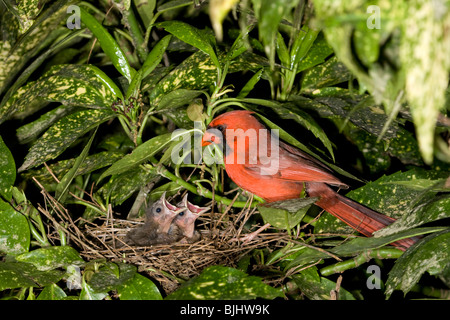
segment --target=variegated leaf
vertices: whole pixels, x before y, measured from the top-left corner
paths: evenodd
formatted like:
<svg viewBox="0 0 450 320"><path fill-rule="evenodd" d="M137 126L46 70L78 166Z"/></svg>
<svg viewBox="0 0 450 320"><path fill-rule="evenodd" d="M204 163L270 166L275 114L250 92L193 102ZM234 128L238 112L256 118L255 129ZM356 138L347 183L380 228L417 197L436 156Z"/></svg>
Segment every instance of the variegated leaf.
<svg viewBox="0 0 450 320"><path fill-rule="evenodd" d="M66 20L63 18L67 15L66 8L50 7L49 10L50 15L32 27L27 24L26 28L29 29L23 37L18 36L26 29L21 29L19 22L12 13L6 10L0 14L0 25L2 29L2 37L0 41L0 93L7 89L9 84L14 80L16 75L20 72L27 63L38 51L52 43L61 33L67 31L67 26L59 28L57 26Z"/></svg>
<svg viewBox="0 0 450 320"><path fill-rule="evenodd" d="M39 12L41 7L39 4L40 0L20 0L22 1L17 1L17 12L20 18L21 30L22 33L29 29L33 23L35 18Z"/></svg>
<svg viewBox="0 0 450 320"><path fill-rule="evenodd" d="M42 101L60 102L65 105L70 105L94 108L108 108L116 98L123 98L121 93L117 86L99 69L92 65L58 65L53 67L39 79L37 81L31 82L17 91L0 111L0 118L9 116L13 113L22 111L29 107L30 102L35 103Z"/></svg>
<svg viewBox="0 0 450 320"><path fill-rule="evenodd" d="M76 112L65 117L60 120L47 130L41 138L33 145L25 158L24 162L18 171L23 171L27 169L41 164L49 160L54 159L70 146L74 141L92 129L104 122L114 117L115 113L109 109L87 109Z"/></svg>
<svg viewBox="0 0 450 320"><path fill-rule="evenodd" d="M436 121L439 111L445 106L445 92L448 86L450 66L450 36L448 32L450 25L450 6L448 2L440 4L430 1L417 1L409 1L410 8L405 16L403 36L400 48L400 56L402 63L402 70L406 75L405 83L406 97L410 104L412 116L414 121L419 147L425 162L429 165L433 160L433 151Z"/></svg>
<svg viewBox="0 0 450 320"><path fill-rule="evenodd" d="M6 144L4 142L0 135L0 196L4 197L8 202L12 196L12 187L15 181L16 177L16 168L13 156Z"/></svg>
<svg viewBox="0 0 450 320"><path fill-rule="evenodd" d="M36 138L44 131L47 129L54 123L63 117L73 112L77 108L73 106L66 106L62 105L48 112L41 116L36 120L20 127L17 129L16 134L19 143L26 143L30 142Z"/></svg>
<svg viewBox="0 0 450 320"><path fill-rule="evenodd" d="M156 105L159 103L163 95L181 88L185 89L198 90L210 87L217 79L217 73L215 65L205 53L198 51L185 60L160 81L151 92L150 97L151 104ZM228 71L230 73L246 70L259 70L263 66L268 65L267 59L251 53L244 53L233 60ZM218 56L222 59L223 53Z"/></svg>

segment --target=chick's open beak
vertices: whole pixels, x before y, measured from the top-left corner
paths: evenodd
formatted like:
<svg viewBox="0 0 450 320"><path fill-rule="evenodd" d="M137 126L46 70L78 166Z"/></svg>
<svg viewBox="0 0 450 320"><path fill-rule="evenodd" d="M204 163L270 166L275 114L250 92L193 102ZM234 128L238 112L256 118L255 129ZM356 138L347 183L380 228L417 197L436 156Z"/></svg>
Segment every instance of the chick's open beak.
<svg viewBox="0 0 450 320"><path fill-rule="evenodd" d="M167 192L164 192L161 198L163 204L165 208L169 211L174 214L174 216L184 210L183 208L178 208L177 206L173 205L167 201L165 197L166 193Z"/></svg>

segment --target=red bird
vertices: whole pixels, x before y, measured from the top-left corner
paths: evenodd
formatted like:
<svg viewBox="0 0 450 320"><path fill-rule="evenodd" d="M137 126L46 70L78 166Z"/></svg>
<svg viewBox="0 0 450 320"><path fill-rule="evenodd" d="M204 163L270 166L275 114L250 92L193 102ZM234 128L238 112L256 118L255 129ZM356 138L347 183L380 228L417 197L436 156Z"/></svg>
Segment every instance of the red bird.
<svg viewBox="0 0 450 320"><path fill-rule="evenodd" d="M239 110L225 113L212 120L202 139L202 147L213 143L224 146L224 157L225 169L229 177L241 188L262 198L268 202L280 201L299 197L305 187L309 197L320 197L316 204L364 235L370 237L372 233L392 223L395 219L385 216L339 194L327 185L347 188L348 186L333 175L329 168L314 158L296 148L274 138L263 124L254 117L250 111ZM397 241L392 244L403 250L411 246L416 241L410 238Z"/></svg>

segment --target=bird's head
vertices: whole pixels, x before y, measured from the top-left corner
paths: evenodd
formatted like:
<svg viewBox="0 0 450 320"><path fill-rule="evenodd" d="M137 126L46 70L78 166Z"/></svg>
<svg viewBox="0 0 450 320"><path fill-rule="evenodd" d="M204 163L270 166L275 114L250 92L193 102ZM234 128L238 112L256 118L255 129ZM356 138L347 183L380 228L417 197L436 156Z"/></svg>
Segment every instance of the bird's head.
<svg viewBox="0 0 450 320"><path fill-rule="evenodd" d="M178 213L177 217L174 219L174 223L183 230L183 234L188 237L192 237L194 232L195 224L195 220L202 214L210 209L207 207L200 207L191 203L187 199L187 193L182 201L177 204L177 207L182 209L182 211Z"/></svg>
<svg viewBox="0 0 450 320"><path fill-rule="evenodd" d="M252 111L242 110L233 111L227 112L213 119L208 126L207 130L203 136L202 142L202 146L207 146L211 144L221 144L225 141L226 131L229 130L235 130L241 129L245 131L252 128L257 129L262 126L260 122L252 115L253 113Z"/></svg>
<svg viewBox="0 0 450 320"><path fill-rule="evenodd" d="M156 231L163 233L167 233L170 227L170 225L173 220L180 212L184 210L173 205L169 203L166 199L166 193L164 192L159 200L154 203L150 208L150 215L154 222L158 223L158 230Z"/></svg>

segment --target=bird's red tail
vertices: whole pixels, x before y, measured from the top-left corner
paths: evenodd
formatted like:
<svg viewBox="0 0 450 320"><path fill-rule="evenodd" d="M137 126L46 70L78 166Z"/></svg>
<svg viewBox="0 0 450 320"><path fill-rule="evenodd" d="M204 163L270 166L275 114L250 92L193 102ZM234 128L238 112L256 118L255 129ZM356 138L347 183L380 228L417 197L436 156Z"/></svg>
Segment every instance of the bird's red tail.
<svg viewBox="0 0 450 320"><path fill-rule="evenodd" d="M379 213L337 193L333 189L322 183L309 183L307 186L308 195L312 197L321 197L315 204L317 205L367 237L371 237L374 232L383 228L389 225L395 221L395 219ZM396 241L392 244L400 249L405 250L415 243L418 240L414 238L409 238Z"/></svg>

